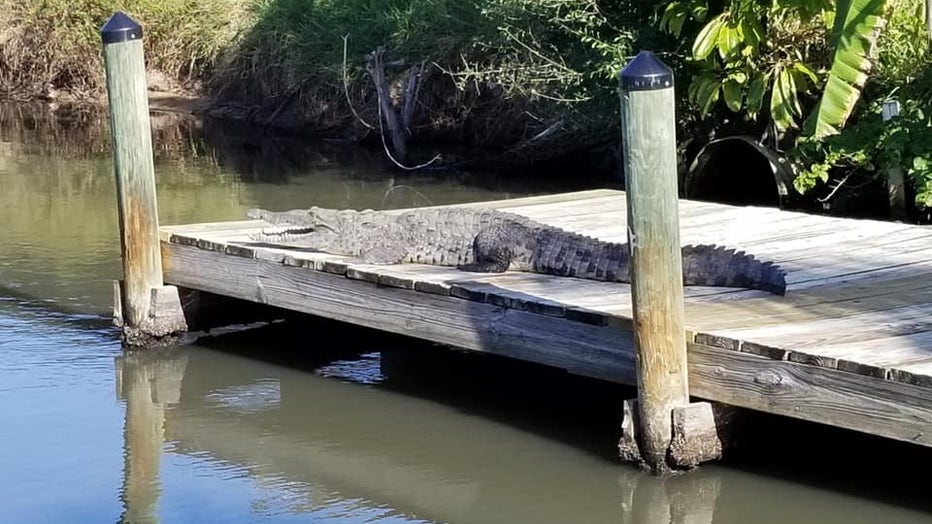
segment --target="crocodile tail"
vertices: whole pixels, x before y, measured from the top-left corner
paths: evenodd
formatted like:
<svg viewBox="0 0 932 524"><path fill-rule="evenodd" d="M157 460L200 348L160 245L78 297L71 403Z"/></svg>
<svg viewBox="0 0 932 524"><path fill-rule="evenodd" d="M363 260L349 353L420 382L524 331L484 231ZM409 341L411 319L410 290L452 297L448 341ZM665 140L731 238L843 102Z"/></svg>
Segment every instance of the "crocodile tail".
<svg viewBox="0 0 932 524"><path fill-rule="evenodd" d="M771 261L763 262L745 252L714 245L686 245L682 251L684 285L735 287L757 289L785 296L786 289L785 271Z"/></svg>

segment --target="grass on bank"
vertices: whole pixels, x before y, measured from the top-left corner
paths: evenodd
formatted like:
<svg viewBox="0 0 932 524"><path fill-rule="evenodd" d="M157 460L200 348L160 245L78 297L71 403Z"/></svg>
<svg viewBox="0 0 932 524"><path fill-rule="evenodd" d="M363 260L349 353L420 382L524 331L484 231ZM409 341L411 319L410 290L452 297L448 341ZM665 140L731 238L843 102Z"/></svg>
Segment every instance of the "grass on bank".
<svg viewBox="0 0 932 524"><path fill-rule="evenodd" d="M100 27L117 10L127 13L143 26L148 68L157 70L182 83L193 83L201 79L250 21L247 7L251 0L0 0L0 95L14 99L29 99L46 94L52 89L71 93L78 96L102 96L104 75L101 51Z"/></svg>

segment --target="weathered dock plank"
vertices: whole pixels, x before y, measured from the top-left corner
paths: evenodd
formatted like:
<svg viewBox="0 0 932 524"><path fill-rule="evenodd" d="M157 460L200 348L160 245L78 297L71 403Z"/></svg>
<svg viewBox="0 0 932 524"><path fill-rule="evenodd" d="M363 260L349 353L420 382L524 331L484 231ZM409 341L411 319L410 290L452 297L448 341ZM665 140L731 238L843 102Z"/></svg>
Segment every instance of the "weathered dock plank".
<svg viewBox="0 0 932 524"><path fill-rule="evenodd" d="M695 344L689 344L690 393L703 398L709 398L731 405L817 422L932 447L932 390L841 371L787 361L774 361L761 356Z"/></svg>
<svg viewBox="0 0 932 524"><path fill-rule="evenodd" d="M727 206L681 200L682 243L715 243L743 250L785 267L789 285L786 296L732 288L686 287L686 335L689 345L690 393L708 399L932 446L932 279L932 238L927 227L807 215L768 208ZM473 350L490 352L562 368L583 375L630 384L635 380L631 317L630 285L516 272L494 275L463 272L454 268L411 264L385 266L360 264L347 257L258 244L247 238L264 223L250 220L161 227L165 279L169 283L323 316ZM619 190L592 191L463 204L517 212L543 222L607 240L626 242L625 197Z"/></svg>
<svg viewBox="0 0 932 524"><path fill-rule="evenodd" d="M449 296L405 290L300 267L294 267L260 259L230 256L221 252L178 244L167 246L169 263L165 271L167 280L187 287L317 315L469 349L494 353L558 367L581 374L629 384L634 378L631 336L614 328L576 322L554 323L552 317Z"/></svg>

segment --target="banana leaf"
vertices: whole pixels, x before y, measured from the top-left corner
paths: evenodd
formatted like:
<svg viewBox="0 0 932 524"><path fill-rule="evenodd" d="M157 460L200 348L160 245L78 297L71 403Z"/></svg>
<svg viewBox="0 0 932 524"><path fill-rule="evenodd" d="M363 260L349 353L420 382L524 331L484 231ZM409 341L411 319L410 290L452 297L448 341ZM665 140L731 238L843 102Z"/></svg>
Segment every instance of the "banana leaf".
<svg viewBox="0 0 932 524"><path fill-rule="evenodd" d="M854 109L871 69L876 41L885 22L884 15L886 0L838 0L831 34L830 47L833 51L831 66L823 95L805 123L805 133L819 139L839 132Z"/></svg>

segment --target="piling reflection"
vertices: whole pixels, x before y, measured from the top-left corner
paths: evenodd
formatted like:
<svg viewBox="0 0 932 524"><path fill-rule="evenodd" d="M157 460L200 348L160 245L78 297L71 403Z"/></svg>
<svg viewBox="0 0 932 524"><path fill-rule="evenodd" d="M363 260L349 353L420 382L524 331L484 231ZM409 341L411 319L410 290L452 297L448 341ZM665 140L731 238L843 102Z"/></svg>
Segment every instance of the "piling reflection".
<svg viewBox="0 0 932 524"><path fill-rule="evenodd" d="M644 475L628 475L622 477L621 490L623 499L621 521L640 524L710 524L714 522L715 508L721 485L721 479L717 476L687 474L673 477L645 479Z"/></svg>
<svg viewBox="0 0 932 524"><path fill-rule="evenodd" d="M178 403L181 395L181 384L187 362L187 354L176 349L129 352L115 359L117 397L125 403L124 442L124 475L121 496L123 507L120 521L128 523L159 522L157 508L161 489L160 478L160 465L165 433L165 408Z"/></svg>

